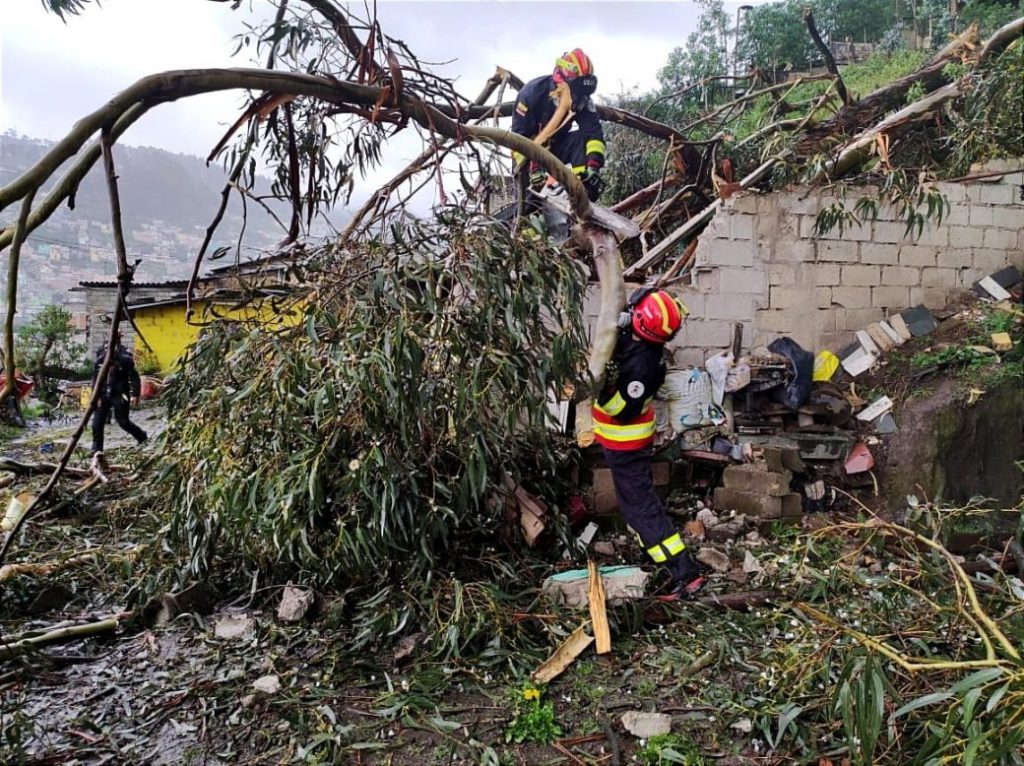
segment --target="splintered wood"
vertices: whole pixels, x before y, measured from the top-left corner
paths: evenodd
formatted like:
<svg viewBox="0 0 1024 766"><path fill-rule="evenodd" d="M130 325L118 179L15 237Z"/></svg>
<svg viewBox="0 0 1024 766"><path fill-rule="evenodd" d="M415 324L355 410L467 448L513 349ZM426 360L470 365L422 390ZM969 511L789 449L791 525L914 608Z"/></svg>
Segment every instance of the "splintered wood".
<svg viewBox="0 0 1024 766"><path fill-rule="evenodd" d="M595 639L586 632L586 623L584 622L557 648L550 658L537 668L531 676L531 680L537 683L546 684L562 673Z"/></svg>
<svg viewBox="0 0 1024 766"><path fill-rule="evenodd" d="M601 575L596 563L592 560L588 562L589 584L589 608L596 644L596 654L608 654L611 650L611 642L609 626L606 611L606 597Z"/></svg>

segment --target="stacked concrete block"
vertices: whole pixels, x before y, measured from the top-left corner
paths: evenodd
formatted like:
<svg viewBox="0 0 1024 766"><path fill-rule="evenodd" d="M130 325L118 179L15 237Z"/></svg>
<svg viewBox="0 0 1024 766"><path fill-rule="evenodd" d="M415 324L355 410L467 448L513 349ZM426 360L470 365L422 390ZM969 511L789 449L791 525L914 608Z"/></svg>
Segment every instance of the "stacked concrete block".
<svg viewBox="0 0 1024 766"><path fill-rule="evenodd" d="M591 508L595 516L606 516L615 514L618 510L618 502L615 494L614 483L611 470L605 466L592 469L591 477L591 487L588 499ZM652 475L654 486L658 488L667 488L671 482L671 464L657 461L652 463Z"/></svg>
<svg viewBox="0 0 1024 766"><path fill-rule="evenodd" d="M766 463L731 466L725 469L723 476L723 486L715 489L715 506L717 510L733 510L747 515L764 519L799 518L802 512L802 495L790 491L791 472L784 468L771 471Z"/></svg>

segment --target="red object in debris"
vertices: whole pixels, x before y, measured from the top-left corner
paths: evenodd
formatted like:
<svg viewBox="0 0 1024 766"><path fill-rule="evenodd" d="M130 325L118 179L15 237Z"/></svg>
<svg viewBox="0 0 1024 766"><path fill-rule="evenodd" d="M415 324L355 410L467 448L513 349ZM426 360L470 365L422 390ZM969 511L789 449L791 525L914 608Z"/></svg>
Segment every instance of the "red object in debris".
<svg viewBox="0 0 1024 766"><path fill-rule="evenodd" d="M851 475L865 472L874 467L874 459L866 445L858 442L850 452L845 463L845 470L847 474Z"/></svg>
<svg viewBox="0 0 1024 766"><path fill-rule="evenodd" d="M578 494L573 494L568 497L566 507L566 515L569 521L570 525L574 527L586 520L591 516L590 512L583 497Z"/></svg>
<svg viewBox="0 0 1024 766"><path fill-rule="evenodd" d="M151 377L147 376L142 376L141 381L140 398L144 400L155 398L160 393L160 385L158 381Z"/></svg>
<svg viewBox="0 0 1024 766"><path fill-rule="evenodd" d="M16 370L15 373L15 386L19 400L23 400L28 396L34 385L33 380ZM0 372L0 391L6 384L6 375Z"/></svg>

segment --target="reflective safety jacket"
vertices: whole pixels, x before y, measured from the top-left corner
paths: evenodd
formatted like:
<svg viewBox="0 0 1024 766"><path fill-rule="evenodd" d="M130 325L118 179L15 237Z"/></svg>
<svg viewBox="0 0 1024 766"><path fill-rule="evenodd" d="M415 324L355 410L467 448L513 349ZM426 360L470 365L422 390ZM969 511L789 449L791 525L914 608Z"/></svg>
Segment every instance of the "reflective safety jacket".
<svg viewBox="0 0 1024 766"><path fill-rule="evenodd" d="M636 450L653 444L655 430L655 417L651 403L657 391L665 380L666 370L663 360L663 345L637 339L627 330L620 335L610 364L606 385L592 407L596 440L606 448L614 450Z"/></svg>
<svg viewBox="0 0 1024 766"><path fill-rule="evenodd" d="M572 108L574 115L554 134L548 146L563 162L573 165L574 172L581 173L588 167L600 170L605 160L605 146L602 126L592 100L588 97L584 104L574 104ZM555 114L558 102L555 90L556 85L552 76L546 75L531 80L519 91L512 117L511 131L531 139L537 136ZM568 141L569 134L576 131L580 132L579 141ZM522 160L522 155L512 153L517 164ZM582 146L582 151L572 151L575 146ZM561 156L570 153L578 156Z"/></svg>

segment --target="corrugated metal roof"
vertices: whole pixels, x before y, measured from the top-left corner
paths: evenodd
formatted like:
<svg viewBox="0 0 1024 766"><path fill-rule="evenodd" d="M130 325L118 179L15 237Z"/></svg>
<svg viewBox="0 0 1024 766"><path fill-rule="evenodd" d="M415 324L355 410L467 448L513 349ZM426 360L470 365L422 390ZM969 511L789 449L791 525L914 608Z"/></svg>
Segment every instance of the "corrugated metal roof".
<svg viewBox="0 0 1024 766"><path fill-rule="evenodd" d="M190 280L169 280L164 282L132 282L131 288L168 288L187 287ZM82 288L115 288L119 285L117 281L81 281L77 284ZM199 282L207 281L207 278L200 278ZM79 288L70 288L73 290Z"/></svg>

